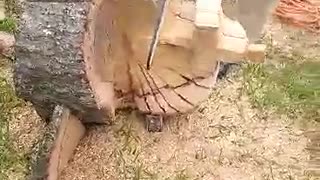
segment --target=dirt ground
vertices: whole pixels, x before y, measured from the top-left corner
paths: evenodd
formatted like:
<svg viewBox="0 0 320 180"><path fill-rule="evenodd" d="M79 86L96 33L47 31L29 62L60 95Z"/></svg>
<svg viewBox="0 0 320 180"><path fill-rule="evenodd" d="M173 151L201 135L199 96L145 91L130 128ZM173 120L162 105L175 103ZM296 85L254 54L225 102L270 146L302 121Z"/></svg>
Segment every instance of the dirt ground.
<svg viewBox="0 0 320 180"><path fill-rule="evenodd" d="M205 180L233 180L268 179L272 180L281 179L311 179L306 172L309 166L309 152L306 148L309 140L304 134L304 130L291 119L284 115L280 115L270 111L260 111L252 107L243 89L243 80L240 72L236 73L218 83L217 87L210 98L192 113L166 121L164 131L160 133L149 133L145 131L144 125L137 113L133 111L122 111L118 113L115 125L109 126L89 127L87 134L79 146L73 158L63 174L62 180L121 180L128 179L137 180L141 179L178 180L194 179ZM17 139L16 146L29 151L41 132L43 126L32 109L28 108L22 112L20 117L13 120L10 125L13 135ZM320 40L315 40L313 36L305 34L300 31L293 32L274 22L272 26L268 25L267 28L278 46L289 49L295 48L310 54L319 52L309 47L318 47Z"/></svg>

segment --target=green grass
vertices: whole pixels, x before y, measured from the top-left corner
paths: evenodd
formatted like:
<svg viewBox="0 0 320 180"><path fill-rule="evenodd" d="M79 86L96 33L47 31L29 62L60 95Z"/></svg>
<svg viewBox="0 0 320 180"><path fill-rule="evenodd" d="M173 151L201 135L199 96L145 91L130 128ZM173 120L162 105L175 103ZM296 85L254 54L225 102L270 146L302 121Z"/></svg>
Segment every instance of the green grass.
<svg viewBox="0 0 320 180"><path fill-rule="evenodd" d="M289 54L284 53L278 48L269 47L268 54L268 62L264 64L246 64L244 69L245 89L250 98L255 106L262 109L265 108L272 108L277 110L278 112L285 113L290 117L295 118L301 117L309 121L320 121L320 114L319 110L320 106L320 57L306 57L297 52L293 52Z"/></svg>
<svg viewBox="0 0 320 180"><path fill-rule="evenodd" d="M5 0L6 17L4 20L0 21L0 31L4 31L10 33L16 33L18 29L17 26L17 19L19 18L20 10L20 9L16 3L16 0Z"/></svg>
<svg viewBox="0 0 320 180"><path fill-rule="evenodd" d="M131 113L130 120L122 122L120 127L116 131L116 135L119 139L119 147L115 149L111 156L116 156L118 168L118 172L126 179L139 180L154 180L158 179L156 173L150 172L143 162L143 159L140 158L141 148L140 143L141 139L137 136L135 131L132 126L132 121L134 114Z"/></svg>
<svg viewBox="0 0 320 180"><path fill-rule="evenodd" d="M2 21L0 21L0 31L4 31L6 32L13 33L17 31L17 24L15 19L10 17L7 18Z"/></svg>
<svg viewBox="0 0 320 180"><path fill-rule="evenodd" d="M9 122L12 115L11 110L15 107L21 103L16 97L14 92L12 88L6 80L5 78L0 77L0 163L0 179L8 179L8 174L14 171L24 171L26 163L26 159L21 155L13 148L12 141L9 135Z"/></svg>

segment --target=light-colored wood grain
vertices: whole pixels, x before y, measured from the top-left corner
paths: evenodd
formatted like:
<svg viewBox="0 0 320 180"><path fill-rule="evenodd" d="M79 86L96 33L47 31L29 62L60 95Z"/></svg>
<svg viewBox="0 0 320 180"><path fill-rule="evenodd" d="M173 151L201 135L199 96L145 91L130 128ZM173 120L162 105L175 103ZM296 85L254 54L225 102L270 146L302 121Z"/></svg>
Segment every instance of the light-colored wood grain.
<svg viewBox="0 0 320 180"><path fill-rule="evenodd" d="M166 11L164 23L160 34L160 44L166 44L188 48L191 48L191 45L193 36L193 32L195 28L192 20L192 16L195 12L195 6L191 2L181 1L176 0L174 1L170 1L169 5L167 6L168 10Z"/></svg>
<svg viewBox="0 0 320 180"><path fill-rule="evenodd" d="M218 34L218 45L217 43L218 58L226 62L238 62L242 60L247 49L248 44L248 40L244 29L239 22L230 19L224 15L222 14L220 17L221 26L219 27Z"/></svg>
<svg viewBox="0 0 320 180"><path fill-rule="evenodd" d="M86 130L84 126L78 118L71 114L69 110L63 107L57 107L61 109L60 113L55 112L52 118L53 123L51 123L51 127L53 124L56 131L54 135L53 133L54 139L52 146L48 155L49 160L47 169L47 173L48 177L45 179L52 180L58 180L63 170L67 165L69 160L71 159L74 152L78 144L84 135Z"/></svg>
<svg viewBox="0 0 320 180"><path fill-rule="evenodd" d="M221 8L221 0L197 0L196 3L196 8L195 25L199 28L206 28L204 29L213 28L218 28L220 25L220 21L219 23L220 18Z"/></svg>
<svg viewBox="0 0 320 180"><path fill-rule="evenodd" d="M116 23L119 29L117 38L113 38L114 42L114 50L112 53L113 63L110 64L113 69L114 77L113 83L117 93L116 97L121 97L125 95L129 95L136 106L143 112L157 114L172 114L182 112L186 112L196 106L207 98L215 84L217 75L219 70L219 61L239 62L246 59L247 55L255 62L261 62L263 57L261 53L263 48L260 46L248 45L248 39L245 31L239 22L230 19L224 15L221 9L221 1L198 0L196 3L191 1L177 0L171 0L166 8L164 23L160 32L159 44L157 45L152 65L150 69L146 69L146 56L152 35L151 30L155 24L149 16L155 17L156 11L151 2L143 2L143 0L139 0L139 7L135 4L129 3L130 8L128 8L124 1L119 4L120 10L124 13L119 12L119 16ZM104 73L109 76L110 72Z"/></svg>

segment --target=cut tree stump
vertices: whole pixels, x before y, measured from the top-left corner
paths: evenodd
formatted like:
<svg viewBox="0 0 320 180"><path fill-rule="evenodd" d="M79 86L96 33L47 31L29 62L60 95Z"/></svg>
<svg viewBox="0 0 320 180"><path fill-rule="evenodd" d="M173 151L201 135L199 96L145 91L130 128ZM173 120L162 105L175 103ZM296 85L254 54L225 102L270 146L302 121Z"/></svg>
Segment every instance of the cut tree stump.
<svg viewBox="0 0 320 180"><path fill-rule="evenodd" d="M160 39L151 69L147 70L146 65L147 54L153 31L157 9L155 1L135 0L98 0L86 1L64 0L31 0L24 2L22 7L23 11L19 25L20 30L16 37L16 48L15 83L18 94L25 99L32 102L40 116L44 119L49 119L56 105L63 105L84 123L106 123L113 119L115 110L121 108L129 106L134 107L144 114L164 117L181 113L186 113L207 99L215 85L219 69L219 60L236 63L245 60L262 63L265 49L260 46L250 45L244 28L237 21L229 19L223 12L220 1L204 0L193 1L181 0L170 0L165 16L164 26L160 33Z"/></svg>

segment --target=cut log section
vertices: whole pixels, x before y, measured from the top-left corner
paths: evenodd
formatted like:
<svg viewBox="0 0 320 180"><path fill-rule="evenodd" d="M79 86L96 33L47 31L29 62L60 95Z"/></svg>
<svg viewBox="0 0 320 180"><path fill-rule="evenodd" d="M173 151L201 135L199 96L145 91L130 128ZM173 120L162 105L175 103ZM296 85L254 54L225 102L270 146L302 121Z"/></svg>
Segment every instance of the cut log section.
<svg viewBox="0 0 320 180"><path fill-rule="evenodd" d="M75 116L71 115L69 110L61 106L57 106L54 111L52 118L52 121L48 124L47 129L43 138L38 145L38 149L33 151L37 152L33 155L34 157L34 162L32 162L32 170L29 179L34 180L42 179L53 180L58 180L61 173L66 166L68 162L71 158L80 140L85 134L85 128L79 120Z"/></svg>
<svg viewBox="0 0 320 180"><path fill-rule="evenodd" d="M236 63L248 57L257 58L256 62L262 61L262 46L249 46L245 32L240 24L227 18L221 8L221 1L200 0L196 2L183 0L171 0L165 15L165 22L160 34L160 43L158 44L151 69L147 70L146 65L147 56L157 13L157 7L153 1L137 0L97 0L87 1L53 0L36 2L26 1L22 7L24 9L20 23L20 31L17 35L15 77L16 88L19 95L34 104L37 111L43 118L48 119L56 105L64 105L84 123L94 122L103 123L114 116L115 109L127 106L134 106L142 112L147 114L164 116L187 112L195 107L203 101L207 99L216 82L220 60L230 60Z"/></svg>

